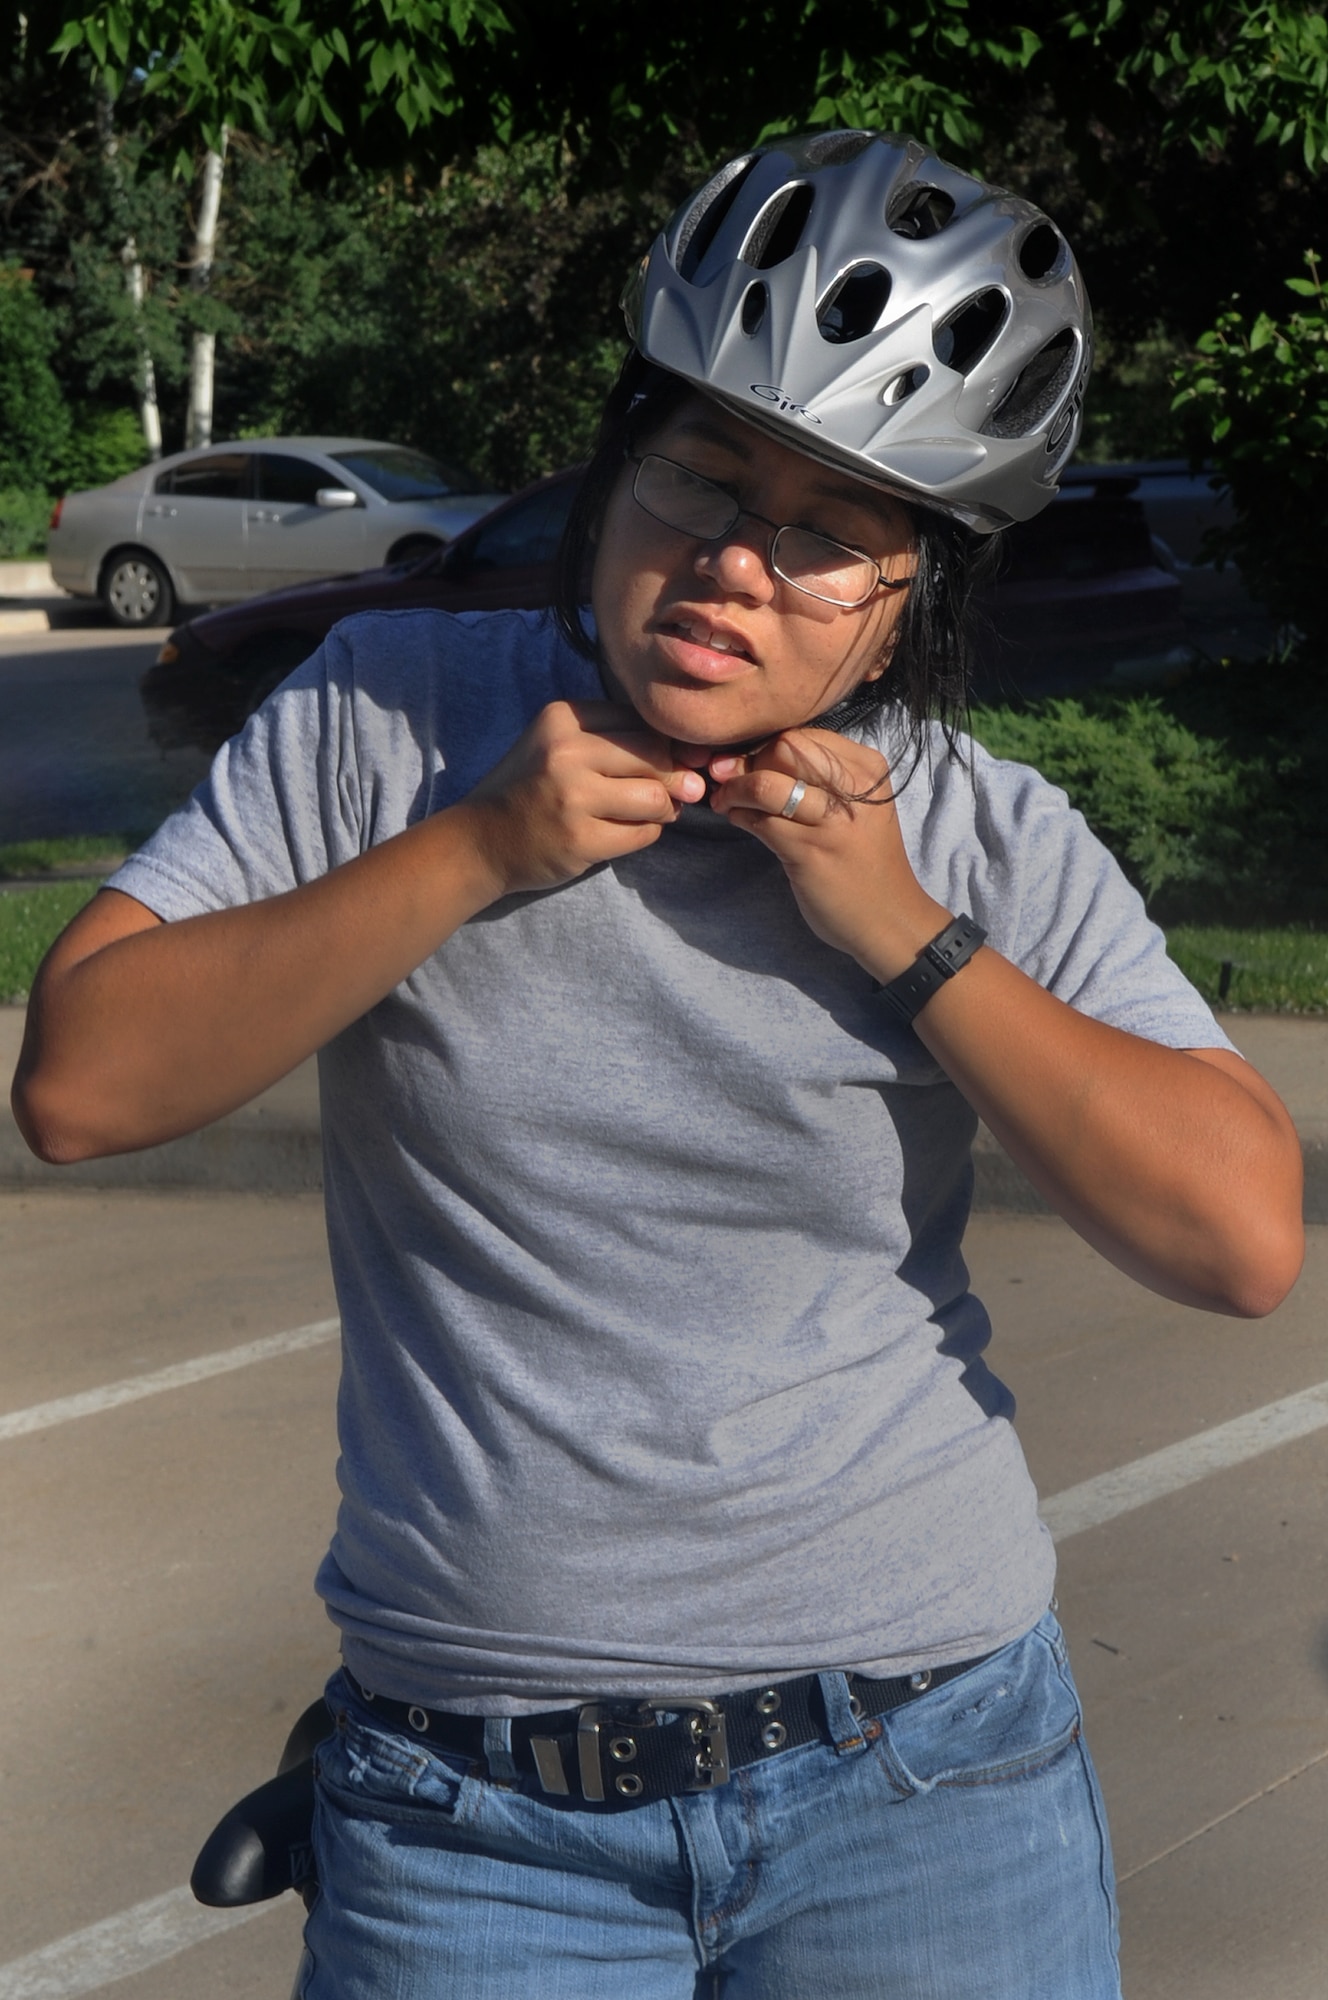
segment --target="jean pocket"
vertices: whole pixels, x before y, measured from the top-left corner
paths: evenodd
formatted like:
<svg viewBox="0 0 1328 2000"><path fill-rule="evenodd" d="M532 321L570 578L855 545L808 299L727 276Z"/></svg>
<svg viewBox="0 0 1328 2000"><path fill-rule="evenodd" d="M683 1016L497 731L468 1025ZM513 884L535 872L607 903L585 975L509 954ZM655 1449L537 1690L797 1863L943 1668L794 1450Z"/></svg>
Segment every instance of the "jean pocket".
<svg viewBox="0 0 1328 2000"><path fill-rule="evenodd" d="M465 1756L428 1749L412 1740L368 1726L343 1710L337 1714L336 1734L318 1748L314 1762L317 1789L336 1809L357 1816L404 1823L426 1824L442 1816L454 1821L466 1816L468 1795L474 1788L473 1765Z"/></svg>
<svg viewBox="0 0 1328 2000"><path fill-rule="evenodd" d="M885 1717L875 1751L894 1789L903 1797L943 1787L971 1787L1014 1782L1039 1774L1077 1742L1082 1728L1082 1711L1055 1621L1046 1619L1023 1638L997 1652L978 1667Z"/></svg>

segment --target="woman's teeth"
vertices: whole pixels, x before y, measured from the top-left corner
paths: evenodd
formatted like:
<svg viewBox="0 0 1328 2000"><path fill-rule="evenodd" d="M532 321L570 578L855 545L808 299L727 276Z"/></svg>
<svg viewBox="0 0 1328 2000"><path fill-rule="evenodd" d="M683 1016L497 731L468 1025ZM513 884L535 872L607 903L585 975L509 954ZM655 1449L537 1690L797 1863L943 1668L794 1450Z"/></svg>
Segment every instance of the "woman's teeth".
<svg viewBox="0 0 1328 2000"><path fill-rule="evenodd" d="M745 658L751 657L744 646L735 638L725 634L711 631L707 628L680 623L677 628L683 636L693 643L724 654L735 654Z"/></svg>

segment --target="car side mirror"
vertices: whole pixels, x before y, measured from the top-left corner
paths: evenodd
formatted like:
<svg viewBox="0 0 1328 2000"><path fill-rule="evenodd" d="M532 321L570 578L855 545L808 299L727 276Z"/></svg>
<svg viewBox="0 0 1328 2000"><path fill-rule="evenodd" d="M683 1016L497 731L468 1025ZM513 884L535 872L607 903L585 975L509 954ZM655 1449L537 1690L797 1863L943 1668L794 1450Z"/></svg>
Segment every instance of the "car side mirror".
<svg viewBox="0 0 1328 2000"><path fill-rule="evenodd" d="M318 507L332 510L354 508L360 504L359 495L348 489L328 486L317 489L315 497Z"/></svg>

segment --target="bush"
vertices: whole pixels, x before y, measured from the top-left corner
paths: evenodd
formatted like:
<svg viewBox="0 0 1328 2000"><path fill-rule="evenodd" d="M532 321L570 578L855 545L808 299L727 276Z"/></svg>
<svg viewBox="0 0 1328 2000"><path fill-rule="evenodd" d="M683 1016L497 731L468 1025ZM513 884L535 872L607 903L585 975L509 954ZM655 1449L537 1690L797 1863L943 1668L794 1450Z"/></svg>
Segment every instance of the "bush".
<svg viewBox="0 0 1328 2000"><path fill-rule="evenodd" d="M1275 782L1265 757L1239 757L1224 741L1200 735L1169 713L1163 696L1098 693L1082 699L1056 698L1023 708L974 710L973 735L994 754L1030 764L1065 791L1152 905L1206 907L1223 904L1262 881L1273 849L1285 834Z"/></svg>
<svg viewBox="0 0 1328 2000"><path fill-rule="evenodd" d="M53 505L52 497L44 492L12 487L0 487L0 560L21 560L25 558L40 558L45 552L47 528Z"/></svg>
<svg viewBox="0 0 1328 2000"><path fill-rule="evenodd" d="M1288 280L1289 288L1307 303L1279 324L1263 312L1247 323L1238 310L1229 311L1198 341L1198 356L1178 378L1176 406L1189 419L1195 460L1206 459L1231 493L1237 516L1234 526L1209 536L1214 555L1236 561L1252 592L1280 619L1320 647L1328 640L1328 594L1323 585L1323 549L1328 527L1328 300L1315 254L1305 253L1310 277Z"/></svg>
<svg viewBox="0 0 1328 2000"><path fill-rule="evenodd" d="M0 489L47 490L57 483L71 434L69 413L50 361L56 347L56 334L48 313L26 274L13 260L0 261Z"/></svg>
<svg viewBox="0 0 1328 2000"><path fill-rule="evenodd" d="M74 411L69 445L60 468L60 486L66 492L104 485L144 464L147 454L140 419L132 409L85 404Z"/></svg>

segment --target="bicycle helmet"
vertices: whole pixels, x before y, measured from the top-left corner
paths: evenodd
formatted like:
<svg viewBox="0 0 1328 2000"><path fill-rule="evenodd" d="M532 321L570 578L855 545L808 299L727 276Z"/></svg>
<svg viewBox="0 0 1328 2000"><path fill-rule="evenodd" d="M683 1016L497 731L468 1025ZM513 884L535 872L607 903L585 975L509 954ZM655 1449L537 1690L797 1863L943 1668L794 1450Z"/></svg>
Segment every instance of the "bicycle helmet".
<svg viewBox="0 0 1328 2000"><path fill-rule="evenodd" d="M952 167L916 140L887 133L845 130L773 142L728 162L674 216L629 281L621 301L631 337L643 356L723 402L783 443L988 533L1031 517L1049 503L1077 440L1091 355L1091 319L1081 275L1061 231L1034 205Z"/></svg>

